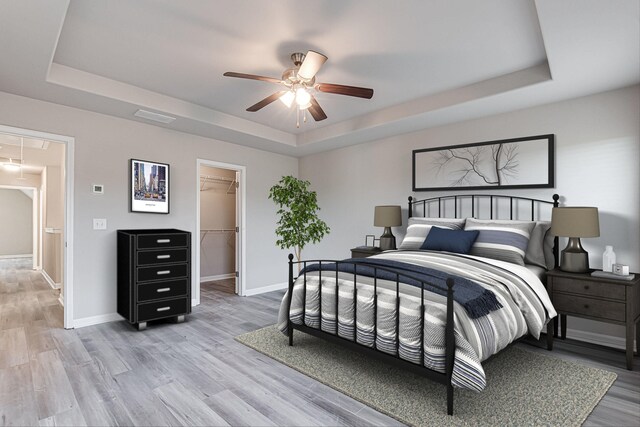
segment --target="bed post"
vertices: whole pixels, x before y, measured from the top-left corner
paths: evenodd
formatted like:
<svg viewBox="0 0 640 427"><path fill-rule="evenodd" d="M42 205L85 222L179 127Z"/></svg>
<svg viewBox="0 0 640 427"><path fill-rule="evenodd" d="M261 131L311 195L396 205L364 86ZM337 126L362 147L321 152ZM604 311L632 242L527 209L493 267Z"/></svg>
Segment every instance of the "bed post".
<svg viewBox="0 0 640 427"><path fill-rule="evenodd" d="M414 197L410 196L408 198L408 218L411 218L412 216L412 206L413 206L412 202L413 198Z"/></svg>
<svg viewBox="0 0 640 427"><path fill-rule="evenodd" d="M293 295L293 287L294 283L293 272L293 254L290 253L288 256L289 261L288 265L289 269L289 275L288 294L289 302L288 300L287 321L287 328L289 340L289 346L293 346L293 326L291 320L291 307Z"/></svg>
<svg viewBox="0 0 640 427"><path fill-rule="evenodd" d="M554 240L553 252L554 258L554 267L557 268L559 267L559 237L555 235ZM560 197L557 193L552 196L553 200L553 206L554 208L559 207L559 197Z"/></svg>
<svg viewBox="0 0 640 427"><path fill-rule="evenodd" d="M447 289L447 308L445 332L445 371L447 378L447 411L448 415L453 415L453 389L452 380L455 352L454 318L453 290L454 280L450 277L446 279Z"/></svg>

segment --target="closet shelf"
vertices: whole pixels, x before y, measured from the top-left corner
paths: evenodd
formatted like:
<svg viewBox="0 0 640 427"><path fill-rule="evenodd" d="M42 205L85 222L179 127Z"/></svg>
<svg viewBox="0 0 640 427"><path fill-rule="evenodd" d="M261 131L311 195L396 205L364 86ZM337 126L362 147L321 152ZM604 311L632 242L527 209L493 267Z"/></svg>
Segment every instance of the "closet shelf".
<svg viewBox="0 0 640 427"><path fill-rule="evenodd" d="M206 191L205 187L208 182L214 184L214 183L225 184L229 184L226 191L227 194L233 194L230 190L235 189L237 180L235 178L231 178L219 176L209 175L200 175L201 184L200 187L200 191Z"/></svg>

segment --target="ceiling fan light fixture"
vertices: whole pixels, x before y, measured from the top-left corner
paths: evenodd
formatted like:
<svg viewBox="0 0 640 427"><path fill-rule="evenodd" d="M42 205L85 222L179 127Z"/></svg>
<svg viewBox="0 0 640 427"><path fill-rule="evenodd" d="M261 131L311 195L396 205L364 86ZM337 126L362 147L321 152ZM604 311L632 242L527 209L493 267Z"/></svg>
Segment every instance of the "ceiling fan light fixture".
<svg viewBox="0 0 640 427"><path fill-rule="evenodd" d="M305 88L301 87L296 90L296 94L295 99L297 105L302 109L307 108L310 106L311 96Z"/></svg>
<svg viewBox="0 0 640 427"><path fill-rule="evenodd" d="M281 96L280 96L279 100L289 109L292 105L296 97L295 93L292 91L287 91L286 93Z"/></svg>
<svg viewBox="0 0 640 427"><path fill-rule="evenodd" d="M10 163L4 163L3 167L7 170L9 171L16 172L20 170L21 169L21 165L18 164L13 162L13 161L10 157L9 162Z"/></svg>

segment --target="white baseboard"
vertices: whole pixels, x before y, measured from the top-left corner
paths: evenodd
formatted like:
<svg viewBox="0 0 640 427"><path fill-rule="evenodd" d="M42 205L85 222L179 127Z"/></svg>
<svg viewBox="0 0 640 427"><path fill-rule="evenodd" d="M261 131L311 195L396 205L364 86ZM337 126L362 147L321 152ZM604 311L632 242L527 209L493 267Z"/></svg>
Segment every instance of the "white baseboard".
<svg viewBox="0 0 640 427"><path fill-rule="evenodd" d="M119 321L124 319L117 313L110 313L108 314L87 317L74 320L74 328L79 328L115 321Z"/></svg>
<svg viewBox="0 0 640 427"><path fill-rule="evenodd" d="M235 278L235 273L229 273L227 274L218 275L212 276L205 276L200 278L200 283L211 281Z"/></svg>
<svg viewBox="0 0 640 427"><path fill-rule="evenodd" d="M253 289L246 289L244 295L245 296L251 296L260 294L274 291L279 290L287 289L288 285L288 282L284 282Z"/></svg>
<svg viewBox="0 0 640 427"><path fill-rule="evenodd" d="M55 283L51 277L47 274L45 270L40 270L40 272L43 277L49 284L53 289L60 289L61 287L61 283Z"/></svg>
<svg viewBox="0 0 640 427"><path fill-rule="evenodd" d="M32 254L18 254L16 255L0 255L0 259L23 258L29 258L33 256Z"/></svg>

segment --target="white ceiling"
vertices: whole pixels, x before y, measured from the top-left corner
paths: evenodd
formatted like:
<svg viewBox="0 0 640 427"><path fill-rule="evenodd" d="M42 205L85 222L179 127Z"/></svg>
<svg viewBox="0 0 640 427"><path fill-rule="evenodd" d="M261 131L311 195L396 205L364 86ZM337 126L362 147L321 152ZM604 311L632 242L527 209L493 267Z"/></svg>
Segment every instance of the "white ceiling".
<svg viewBox="0 0 640 427"><path fill-rule="evenodd" d="M412 1L359 0L318 2L241 0L176 2L171 0L103 1L51 0L0 0L0 40L12 41L0 44L0 90L140 121L132 115L139 107L178 118L164 127L292 155L302 155L439 125L561 100L640 83L640 3L636 0L556 0ZM253 114L244 109L279 89L270 83L222 77L225 70L278 77L290 65L290 53L312 49L324 53L330 58L317 75L317 81L375 88L374 99L368 100L323 93L315 95L329 118L317 123L311 120L295 129L295 113L276 102Z"/></svg>

